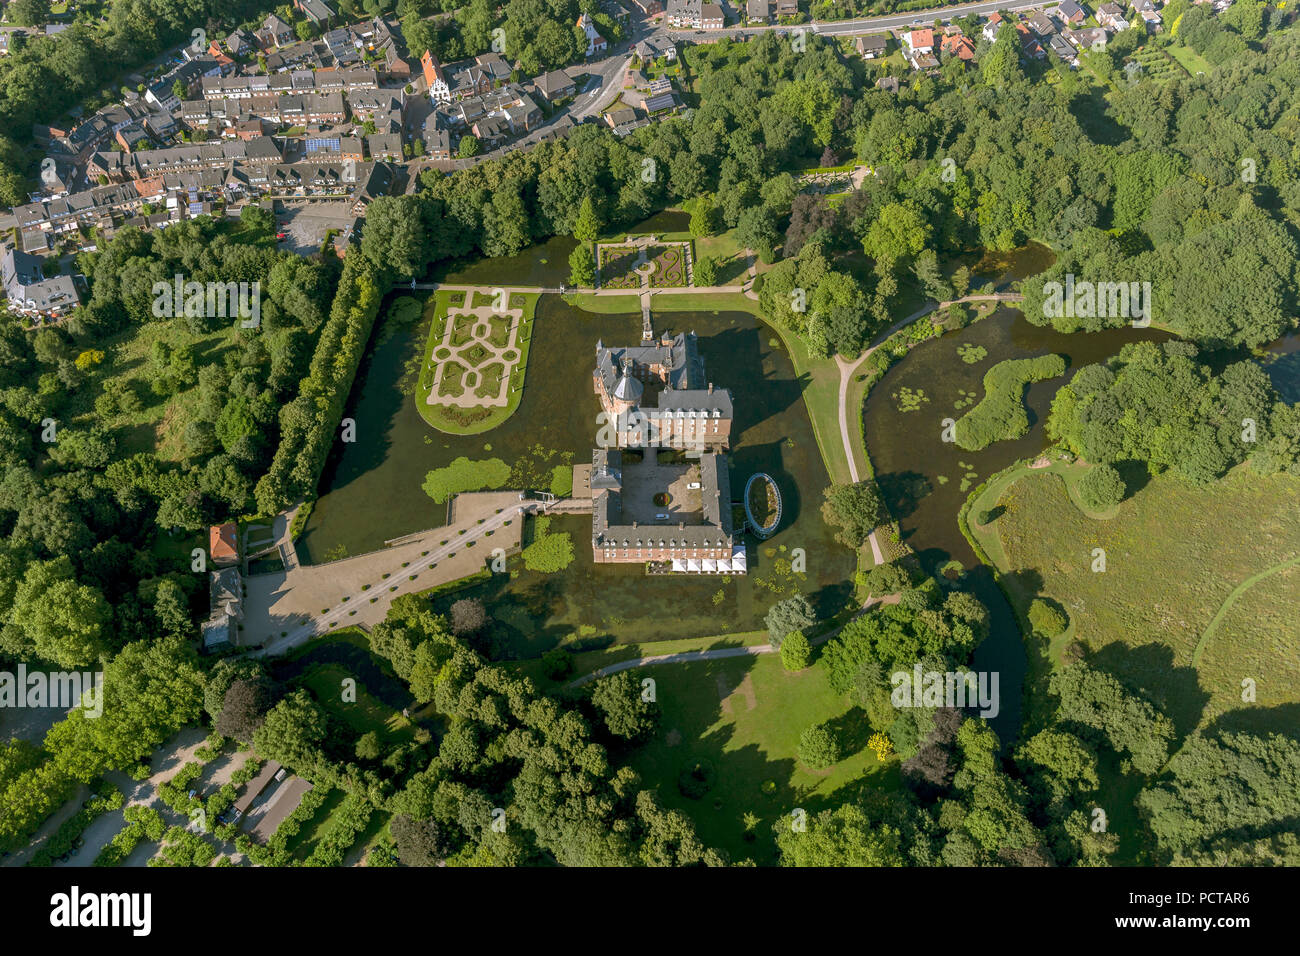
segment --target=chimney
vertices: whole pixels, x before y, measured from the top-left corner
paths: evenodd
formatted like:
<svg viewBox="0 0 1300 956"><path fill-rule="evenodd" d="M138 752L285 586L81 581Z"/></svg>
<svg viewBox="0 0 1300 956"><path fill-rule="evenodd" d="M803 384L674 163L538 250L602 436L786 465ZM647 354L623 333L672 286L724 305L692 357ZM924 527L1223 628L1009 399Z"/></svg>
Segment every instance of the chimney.
<svg viewBox="0 0 1300 956"><path fill-rule="evenodd" d="M638 522L634 520L632 523L632 527L634 528L638 527Z"/></svg>
<svg viewBox="0 0 1300 956"><path fill-rule="evenodd" d="M712 395L714 390L714 385L710 382L708 386L708 394Z"/></svg>

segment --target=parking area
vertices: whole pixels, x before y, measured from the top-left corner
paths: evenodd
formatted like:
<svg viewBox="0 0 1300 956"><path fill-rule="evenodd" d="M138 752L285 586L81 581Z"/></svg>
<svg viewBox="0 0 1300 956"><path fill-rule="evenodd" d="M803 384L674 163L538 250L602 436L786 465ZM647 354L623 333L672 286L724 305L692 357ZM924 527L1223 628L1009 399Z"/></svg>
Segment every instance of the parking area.
<svg viewBox="0 0 1300 956"><path fill-rule="evenodd" d="M275 214L278 232L285 234L285 238L279 241L280 248L303 256L318 251L327 233L331 230L349 234L356 219L351 210L351 203L342 201L296 200L277 200Z"/></svg>

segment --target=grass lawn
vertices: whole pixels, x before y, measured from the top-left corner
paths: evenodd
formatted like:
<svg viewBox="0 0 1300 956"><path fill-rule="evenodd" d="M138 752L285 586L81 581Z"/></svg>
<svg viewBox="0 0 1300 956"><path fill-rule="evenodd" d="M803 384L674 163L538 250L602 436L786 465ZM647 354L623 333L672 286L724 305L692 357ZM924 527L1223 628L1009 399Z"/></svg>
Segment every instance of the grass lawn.
<svg viewBox="0 0 1300 956"><path fill-rule="evenodd" d="M151 351L154 342L161 341L172 349L187 348L192 350L196 368L221 362L226 353L238 346L239 331L232 325L209 334L196 335L187 328L184 319L157 319L106 338L94 346L106 353L104 361L92 369L90 383L74 392L68 418L74 426L83 427L101 424L114 432L122 455L153 451L162 461L179 462L186 457L183 436L185 428L194 418L194 409L198 399L197 375L185 390L167 397L158 396L151 389ZM139 409L132 412L116 412L102 420L95 410L93 400L101 393L101 383L110 378L124 379L140 403Z"/></svg>
<svg viewBox="0 0 1300 956"><path fill-rule="evenodd" d="M566 293L563 297L565 301L587 312L595 314L625 314L636 313L640 311L639 297L635 295L597 295L590 293Z"/></svg>
<svg viewBox="0 0 1300 956"><path fill-rule="evenodd" d="M414 400L421 416L432 428L451 434L472 435L489 431L507 420L517 408L522 397L532 336L532 325L539 295L511 292L508 308L523 308L523 316L516 343L520 356L510 373L508 401L505 406L465 408L427 403L437 364L435 352L442 347L449 307L462 308L467 294L463 292L439 290L425 303L424 312L430 323L429 335L422 359ZM465 389L460 376L465 370L455 362L449 364L450 378L445 371L440 393L452 396L462 394ZM508 335L508 324L502 327L495 317L489 321L491 340L504 340L503 336ZM482 368L479 382L474 386L476 394L485 395L489 390L488 369ZM471 307L491 305L493 296L475 292ZM499 366L489 382L500 382ZM394 302L394 311L403 299Z"/></svg>
<svg viewBox="0 0 1300 956"><path fill-rule="evenodd" d="M1250 676L1259 686L1256 706L1272 707L1300 701L1300 660L1294 650L1295 621L1300 618L1300 565L1291 563L1300 553L1300 515L1294 507L1300 481L1286 476L1260 477L1241 467L1208 487L1196 488L1170 477L1153 478L1103 520L1088 516L1075 505L1068 486L1074 476L1053 468L998 477L973 504L973 514L999 503L1006 510L985 528L971 527L974 536L1003 575L1003 582L1022 616L1032 598L1041 593L1062 603L1071 618L1070 632L1046 649L1040 640L1031 641L1031 678L1040 682L1060 660L1058 652L1071 638L1094 651L1102 666L1124 676L1159 701L1184 733L1227 711L1242 708L1241 681ZM1094 547L1106 550L1106 572L1092 571ZM1041 695L1030 693L1030 720L1041 719L1032 701Z"/></svg>
<svg viewBox="0 0 1300 956"><path fill-rule="evenodd" d="M376 732L384 745L413 739L414 723L385 705L369 693L361 682L357 681L355 702L343 701L343 679L354 677L344 666L332 663L314 665L301 679L322 707L354 731L358 737L372 731Z"/></svg>
<svg viewBox="0 0 1300 956"><path fill-rule="evenodd" d="M735 230L730 230L719 235L695 239L695 249L697 257L710 256L717 264L717 285L729 285L742 286L747 276L748 262L744 248L735 237Z"/></svg>
<svg viewBox="0 0 1300 956"><path fill-rule="evenodd" d="M634 752L629 763L645 780L658 782L659 797L666 806L682 810L694 820L704 843L727 850L734 860L752 859L760 865L774 862L773 824L799 807L812 814L847 800L862 786L897 786L897 760L881 765L865 746L871 731L863 714L830 689L824 667L817 664L794 675L784 670L776 653L754 657L646 667L635 672L638 678L653 677L663 713L657 737ZM829 770L812 771L799 764L795 752L800 734L809 726L830 720L842 739L847 756ZM676 786L679 774L701 760L708 761L717 775L711 790L698 800L685 797ZM746 815L752 813L752 838L747 840Z"/></svg>
<svg viewBox="0 0 1300 956"><path fill-rule="evenodd" d="M1202 56L1194 50L1184 45L1176 44L1165 48L1165 52L1191 74L1195 75L1199 72L1209 73L1212 68L1211 64Z"/></svg>

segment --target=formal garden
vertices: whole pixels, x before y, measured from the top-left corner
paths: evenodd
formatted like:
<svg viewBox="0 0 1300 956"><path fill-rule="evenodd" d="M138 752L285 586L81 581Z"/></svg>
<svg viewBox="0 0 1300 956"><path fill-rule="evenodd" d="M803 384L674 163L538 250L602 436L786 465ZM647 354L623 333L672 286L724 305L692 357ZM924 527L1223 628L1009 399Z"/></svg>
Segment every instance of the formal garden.
<svg viewBox="0 0 1300 956"><path fill-rule="evenodd" d="M503 310L493 290L487 288L470 292L438 292L425 308L432 311L429 336L419 377L416 402L425 421L441 431L457 434L474 434L495 427L516 409L524 382L537 295L511 293ZM392 308L402 308L405 300L398 299Z"/></svg>

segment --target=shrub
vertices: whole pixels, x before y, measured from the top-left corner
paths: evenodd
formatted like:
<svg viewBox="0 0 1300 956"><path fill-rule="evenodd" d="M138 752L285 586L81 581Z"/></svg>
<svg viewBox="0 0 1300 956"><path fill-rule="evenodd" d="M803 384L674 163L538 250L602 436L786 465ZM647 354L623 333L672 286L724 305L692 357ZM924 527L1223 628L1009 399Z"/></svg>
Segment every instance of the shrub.
<svg viewBox="0 0 1300 956"><path fill-rule="evenodd" d="M809 666L811 655L811 646L807 638L802 631L796 630L787 635L781 645L780 651L783 667L789 671L799 671Z"/></svg>
<svg viewBox="0 0 1300 956"><path fill-rule="evenodd" d="M805 729L800 737L796 752L798 759L807 767L814 770L823 769L836 763L842 756L840 742L832 731L824 724L818 724Z"/></svg>
<svg viewBox="0 0 1300 956"><path fill-rule="evenodd" d="M1077 487L1080 498L1088 509L1095 511L1106 511L1116 506L1124 499L1127 489L1124 481L1115 468L1108 464L1098 464L1080 478Z"/></svg>
<svg viewBox="0 0 1300 956"><path fill-rule="evenodd" d="M1031 603L1027 615L1031 626L1036 634L1042 637L1051 638L1058 636L1065 631L1068 625L1068 621L1064 612L1057 603L1040 598L1036 598Z"/></svg>
<svg viewBox="0 0 1300 956"><path fill-rule="evenodd" d="M563 648L557 647L547 651L541 657L543 670L547 677L553 680L559 680L574 672L574 662L573 655Z"/></svg>

